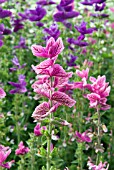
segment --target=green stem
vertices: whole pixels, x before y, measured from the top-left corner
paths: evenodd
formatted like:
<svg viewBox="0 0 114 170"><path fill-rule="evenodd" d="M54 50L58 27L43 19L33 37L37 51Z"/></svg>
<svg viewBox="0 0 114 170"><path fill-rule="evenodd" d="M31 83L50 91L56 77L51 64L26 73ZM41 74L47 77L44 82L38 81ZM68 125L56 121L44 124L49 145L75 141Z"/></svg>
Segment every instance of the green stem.
<svg viewBox="0 0 114 170"><path fill-rule="evenodd" d="M98 119L98 130L97 134L98 142L98 148L102 147L101 146L101 141L100 130L100 126L101 122L100 117L99 107L97 107ZM100 157L99 150L97 154L96 164L100 163L99 162L99 155Z"/></svg>
<svg viewBox="0 0 114 170"><path fill-rule="evenodd" d="M16 132L18 145L20 142L20 132L18 122L16 117Z"/></svg>
<svg viewBox="0 0 114 170"><path fill-rule="evenodd" d="M101 125L100 115L99 108L97 108L98 118L98 145L99 147L101 143L100 130L100 123Z"/></svg>
<svg viewBox="0 0 114 170"><path fill-rule="evenodd" d="M50 112L50 118L49 116L50 122L48 127L49 131L49 135L47 139L47 170L50 170L51 166L51 161L50 154L51 150L50 152L51 140L52 126L51 121L52 115ZM52 93L51 89L50 92L50 98L51 100ZM52 106L52 102L50 99L50 109ZM52 86L52 76L51 78L51 88Z"/></svg>
<svg viewBox="0 0 114 170"><path fill-rule="evenodd" d="M50 170L51 162L50 156L50 152L51 140L51 136L52 126L50 122L49 125L49 135L50 135L47 140L47 170ZM50 115L50 120L51 118L51 113Z"/></svg>

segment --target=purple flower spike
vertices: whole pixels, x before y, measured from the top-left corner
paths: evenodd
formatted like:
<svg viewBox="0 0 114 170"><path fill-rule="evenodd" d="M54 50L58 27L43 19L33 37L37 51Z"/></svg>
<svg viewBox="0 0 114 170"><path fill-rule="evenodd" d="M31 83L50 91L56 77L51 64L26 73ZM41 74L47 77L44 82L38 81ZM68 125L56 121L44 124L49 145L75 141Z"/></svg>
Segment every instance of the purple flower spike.
<svg viewBox="0 0 114 170"><path fill-rule="evenodd" d="M76 56L70 55L70 60L67 60L67 64L69 67L76 66L75 61L75 59L76 61L78 57Z"/></svg>
<svg viewBox="0 0 114 170"><path fill-rule="evenodd" d="M16 66L20 66L20 64L18 58L16 56L12 59L12 63Z"/></svg>
<svg viewBox="0 0 114 170"><path fill-rule="evenodd" d="M47 40L51 38L52 36L56 41L60 34L59 28L58 30L58 25L54 23L49 27L51 28L45 28L44 31L45 32L50 35L48 37L47 35Z"/></svg>
<svg viewBox="0 0 114 170"><path fill-rule="evenodd" d="M3 10L0 6L0 18L10 17L12 14L12 12L7 10Z"/></svg>
<svg viewBox="0 0 114 170"><path fill-rule="evenodd" d="M15 56L12 60L12 62L15 67L9 68L10 71L16 71L16 70L24 68L26 65L26 63L25 63L22 65L20 65L18 58Z"/></svg>
<svg viewBox="0 0 114 170"><path fill-rule="evenodd" d="M68 40L67 40L69 44L73 44L81 47L88 46L89 44L87 42L78 40L79 39L75 40L74 38L68 38Z"/></svg>
<svg viewBox="0 0 114 170"><path fill-rule="evenodd" d="M16 149L15 154L18 155L24 155L30 151L30 149L29 148L24 146L23 142L21 141L18 146L18 149Z"/></svg>
<svg viewBox="0 0 114 170"><path fill-rule="evenodd" d="M36 26L41 27L45 26L44 25L43 23L38 21L36 24Z"/></svg>
<svg viewBox="0 0 114 170"><path fill-rule="evenodd" d="M88 28L87 30L86 25L87 23L86 22L82 22L80 26L75 26L75 27L79 33L80 32L82 35L87 34L91 34L94 30L95 32L95 28Z"/></svg>
<svg viewBox="0 0 114 170"><path fill-rule="evenodd" d="M25 37L24 39L21 35L19 43L16 47L15 45L14 48L19 48L17 49L21 48L26 49L27 47L25 44Z"/></svg>
<svg viewBox="0 0 114 170"><path fill-rule="evenodd" d="M27 91L26 87L25 76L23 75L19 75L18 80L20 81L18 83L12 82L10 82L8 83L15 87L15 89L10 90L9 94L10 93L11 94L20 93L21 94L26 92Z"/></svg>
<svg viewBox="0 0 114 170"><path fill-rule="evenodd" d="M72 18L77 17L80 13L72 9L74 9L74 4L73 6L74 0L61 0L60 4L58 5L57 6L58 12L53 16L55 21L58 22L63 22L68 19Z"/></svg>
<svg viewBox="0 0 114 170"><path fill-rule="evenodd" d="M95 6L95 11L100 11L104 10L104 9L106 5L104 2L100 7L97 3Z"/></svg>
<svg viewBox="0 0 114 170"><path fill-rule="evenodd" d="M72 12L65 12L67 13L63 12L59 12L55 14L54 15L54 20L57 22L62 22L67 19L73 18L79 16L80 13L75 11L70 11Z"/></svg>
<svg viewBox="0 0 114 170"><path fill-rule="evenodd" d="M34 21L39 21L46 15L46 11L43 7L42 9L42 6L38 5L35 10L29 10L30 14L29 13L28 19L33 22Z"/></svg>
<svg viewBox="0 0 114 170"><path fill-rule="evenodd" d="M20 31L19 30L24 28L24 26L21 22L23 21L19 19L15 19L17 20L14 20L13 27L14 25L14 30L12 31L16 32Z"/></svg>

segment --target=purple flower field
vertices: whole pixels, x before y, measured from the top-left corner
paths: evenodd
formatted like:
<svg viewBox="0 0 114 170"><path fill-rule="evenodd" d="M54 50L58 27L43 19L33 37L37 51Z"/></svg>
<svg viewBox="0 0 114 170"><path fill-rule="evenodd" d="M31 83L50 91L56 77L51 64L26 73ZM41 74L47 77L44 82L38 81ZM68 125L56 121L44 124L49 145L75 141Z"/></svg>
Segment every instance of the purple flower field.
<svg viewBox="0 0 114 170"><path fill-rule="evenodd" d="M114 2L107 0L24 0L0 0L0 52L1 56L0 63L0 151L0 170L10 169L13 170L114 170L114 56Z"/></svg>

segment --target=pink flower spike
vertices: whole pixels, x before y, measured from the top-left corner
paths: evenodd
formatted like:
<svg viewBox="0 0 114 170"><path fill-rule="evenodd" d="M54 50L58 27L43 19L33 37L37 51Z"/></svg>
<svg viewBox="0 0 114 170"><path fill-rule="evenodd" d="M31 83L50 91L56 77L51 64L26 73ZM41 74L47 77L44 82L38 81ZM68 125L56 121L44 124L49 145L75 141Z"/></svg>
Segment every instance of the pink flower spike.
<svg viewBox="0 0 114 170"><path fill-rule="evenodd" d="M4 98L6 95L5 91L1 88L0 89L0 98Z"/></svg>
<svg viewBox="0 0 114 170"><path fill-rule="evenodd" d="M88 78L89 68L86 68L86 70L83 70L81 71L77 69L76 72L77 75L82 78L86 78L87 81Z"/></svg>
<svg viewBox="0 0 114 170"><path fill-rule="evenodd" d="M21 141L18 146L18 149L16 149L15 154L18 155L23 155L29 152L31 150L29 148L24 146L23 142Z"/></svg>
<svg viewBox="0 0 114 170"><path fill-rule="evenodd" d="M75 105L76 101L70 98L67 94L57 91L58 92L54 92L52 95L51 101L52 100L56 101L63 105L65 105L69 107L71 107Z"/></svg>

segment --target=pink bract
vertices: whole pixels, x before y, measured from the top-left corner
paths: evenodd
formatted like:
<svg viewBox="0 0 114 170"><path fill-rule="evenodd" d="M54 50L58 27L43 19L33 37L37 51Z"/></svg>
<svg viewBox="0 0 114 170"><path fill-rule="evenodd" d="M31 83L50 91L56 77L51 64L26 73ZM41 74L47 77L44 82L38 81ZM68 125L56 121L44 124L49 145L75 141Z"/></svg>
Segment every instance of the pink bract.
<svg viewBox="0 0 114 170"><path fill-rule="evenodd" d="M53 37L51 37L47 42L47 43L46 47L43 47L39 45L32 45L32 47L31 47L33 55L37 56L38 57L49 58L53 58L57 56L62 52L64 48L63 43L61 38L58 38L56 42L55 41Z"/></svg>
<svg viewBox="0 0 114 170"><path fill-rule="evenodd" d="M88 78L89 68L86 68L86 70L83 70L81 71L77 69L76 72L76 73L79 77L84 78L87 80Z"/></svg>

